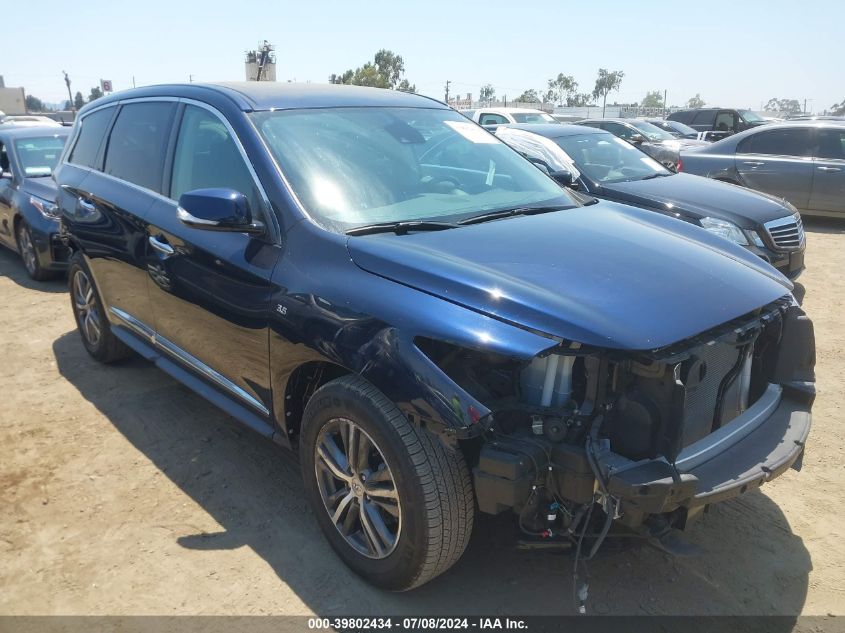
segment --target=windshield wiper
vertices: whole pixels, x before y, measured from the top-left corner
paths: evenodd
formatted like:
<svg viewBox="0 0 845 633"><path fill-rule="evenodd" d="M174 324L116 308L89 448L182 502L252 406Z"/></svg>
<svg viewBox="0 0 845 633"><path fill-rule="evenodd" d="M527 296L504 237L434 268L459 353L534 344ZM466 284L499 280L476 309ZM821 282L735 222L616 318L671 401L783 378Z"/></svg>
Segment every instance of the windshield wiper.
<svg viewBox="0 0 845 633"><path fill-rule="evenodd" d="M646 180L653 179L659 177L663 177L671 175L672 174L666 173L655 173L644 177L639 180L643 181L641 180Z"/></svg>
<svg viewBox="0 0 845 633"><path fill-rule="evenodd" d="M370 224L354 228L346 231L346 235L363 235L392 232L398 235L404 235L411 231L435 231L456 228L460 225L454 223L431 221L402 221L398 222L391 222Z"/></svg>
<svg viewBox="0 0 845 633"><path fill-rule="evenodd" d="M519 216L532 215L556 211L571 208L569 205L554 205L550 206L520 207L508 209L500 210L469 217L458 222L459 225L470 225L508 217Z"/></svg>

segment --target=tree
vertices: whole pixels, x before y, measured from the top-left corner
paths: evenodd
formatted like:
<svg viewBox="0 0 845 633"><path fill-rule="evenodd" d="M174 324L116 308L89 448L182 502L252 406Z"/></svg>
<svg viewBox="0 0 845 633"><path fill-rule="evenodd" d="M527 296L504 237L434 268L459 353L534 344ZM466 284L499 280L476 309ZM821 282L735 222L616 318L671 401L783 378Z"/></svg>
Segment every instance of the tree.
<svg viewBox="0 0 845 633"><path fill-rule="evenodd" d="M43 102L38 98L32 95L27 95L25 99L25 107L27 112L43 112L45 109Z"/></svg>
<svg viewBox="0 0 845 633"><path fill-rule="evenodd" d="M77 91L74 97L74 106L76 110L81 109L85 104L85 100L81 92Z"/></svg>
<svg viewBox="0 0 845 633"><path fill-rule="evenodd" d="M541 101L536 90L530 89L524 91L518 98L517 96L516 102L527 103L537 103Z"/></svg>
<svg viewBox="0 0 845 633"><path fill-rule="evenodd" d="M841 116L845 115L845 97L840 103L836 103L831 106L831 114L837 116Z"/></svg>
<svg viewBox="0 0 845 633"><path fill-rule="evenodd" d="M802 107L799 101L795 99L784 99L772 98L764 105L764 110L768 112L776 112L781 115L797 114L802 112Z"/></svg>
<svg viewBox="0 0 845 633"><path fill-rule="evenodd" d="M620 88L624 73L623 71L613 71L609 72L603 68L599 70L594 89L592 94L594 98L602 97L602 117L604 117L606 104L607 95L611 92L616 91Z"/></svg>
<svg viewBox="0 0 845 633"><path fill-rule="evenodd" d="M68 111L72 109L73 105L73 103L69 100L65 100L63 110L64 110Z"/></svg>
<svg viewBox="0 0 845 633"><path fill-rule="evenodd" d="M491 84L487 83L481 87L479 97L481 102L490 102L494 100L495 96L495 89Z"/></svg>
<svg viewBox="0 0 845 633"><path fill-rule="evenodd" d="M564 99L568 100L577 90L578 84L572 76L567 76L560 73L556 78L548 80L548 90L545 96L545 100L554 104L558 104L563 103Z"/></svg>
<svg viewBox="0 0 845 633"><path fill-rule="evenodd" d="M664 104L663 95L657 90L653 91L649 91L643 99L641 105L642 107L647 108L663 108Z"/></svg>
<svg viewBox="0 0 845 633"><path fill-rule="evenodd" d="M696 95L688 100L687 104L688 108L693 109L700 108L705 105L705 101L701 97L699 93L696 93Z"/></svg>
<svg viewBox="0 0 845 633"><path fill-rule="evenodd" d="M103 93L100 87L91 87L90 93L88 98L88 102L90 103L103 96Z"/></svg>
<svg viewBox="0 0 845 633"><path fill-rule="evenodd" d="M404 62L402 57L386 49L381 49L376 53L372 62L368 62L354 70L350 69L340 75L332 74L329 78L329 83L358 85L390 89L397 89L415 93L415 86L410 84L406 79L401 79L404 72Z"/></svg>
<svg viewBox="0 0 845 633"><path fill-rule="evenodd" d="M407 79L403 78L397 87L397 90L412 93L416 93L416 89L415 84L410 84Z"/></svg>
<svg viewBox="0 0 845 633"><path fill-rule="evenodd" d="M591 99L591 95L587 93L577 93L567 97L566 102L567 107L585 107L590 105Z"/></svg>

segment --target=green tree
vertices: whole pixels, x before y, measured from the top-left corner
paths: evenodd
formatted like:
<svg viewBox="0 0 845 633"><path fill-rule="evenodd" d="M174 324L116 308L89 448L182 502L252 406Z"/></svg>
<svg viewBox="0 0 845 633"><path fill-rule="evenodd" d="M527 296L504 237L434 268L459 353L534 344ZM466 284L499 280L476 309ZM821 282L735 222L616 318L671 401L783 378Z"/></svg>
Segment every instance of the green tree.
<svg viewBox="0 0 845 633"><path fill-rule="evenodd" d="M103 96L103 93L100 87L91 87L90 93L88 98L88 102L90 103Z"/></svg>
<svg viewBox="0 0 845 633"><path fill-rule="evenodd" d="M593 97L597 99L602 96L602 117L604 117L605 113L607 95L611 92L616 91L620 88L624 73L623 71L608 71L603 68L598 70L598 74L593 92Z"/></svg>
<svg viewBox="0 0 845 633"><path fill-rule="evenodd" d="M479 97L480 101L485 102L490 102L494 100L495 96L495 90L491 83L487 83L482 86L480 90Z"/></svg>
<svg viewBox="0 0 845 633"><path fill-rule="evenodd" d="M845 115L845 98L840 103L836 103L831 106L831 114L837 116L841 116Z"/></svg>
<svg viewBox="0 0 845 633"><path fill-rule="evenodd" d="M663 95L657 90L653 91L649 91L643 99L641 105L642 107L647 108L663 108L664 104Z"/></svg>
<svg viewBox="0 0 845 633"><path fill-rule="evenodd" d="M545 100L557 105L570 98L577 90L578 84L572 76L567 76L559 72L558 77L548 80L548 89L545 95Z"/></svg>
<svg viewBox="0 0 845 633"><path fill-rule="evenodd" d="M764 110L768 112L776 112L781 115L797 114L802 112L802 107L799 101L795 99L784 99L772 98L764 105Z"/></svg>
<svg viewBox="0 0 845 633"><path fill-rule="evenodd" d="M354 70L350 69L340 75L332 74L329 78L329 83L358 85L415 92L415 86L410 84L406 79L401 79L404 72L404 62L402 57L386 49L381 49L376 53L372 62L368 62Z"/></svg>
<svg viewBox="0 0 845 633"><path fill-rule="evenodd" d="M536 90L532 89L524 91L518 98L517 96L516 102L525 103L536 103L540 102L539 96Z"/></svg>
<svg viewBox="0 0 845 633"><path fill-rule="evenodd" d="M693 109L700 108L705 105L705 101L701 97L699 93L696 93L696 95L687 101L687 107Z"/></svg>
<svg viewBox="0 0 845 633"><path fill-rule="evenodd" d="M591 101L591 95L587 93L577 93L567 97L566 102L567 107L584 107L590 105Z"/></svg>
<svg viewBox="0 0 845 633"><path fill-rule="evenodd" d="M78 110L82 108L85 104L85 100L81 92L77 91L74 97L74 107Z"/></svg>
<svg viewBox="0 0 845 633"><path fill-rule="evenodd" d="M25 99L25 107L27 112L42 112L45 110L43 102L38 98L32 95L27 95Z"/></svg>

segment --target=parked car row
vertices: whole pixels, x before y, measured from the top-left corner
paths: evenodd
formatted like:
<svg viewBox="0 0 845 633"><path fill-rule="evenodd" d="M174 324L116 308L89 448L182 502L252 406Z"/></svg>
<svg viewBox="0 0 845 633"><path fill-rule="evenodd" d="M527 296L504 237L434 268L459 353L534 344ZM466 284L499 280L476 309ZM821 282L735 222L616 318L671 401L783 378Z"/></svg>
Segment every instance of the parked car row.
<svg viewBox="0 0 845 633"><path fill-rule="evenodd" d="M780 251L765 232L767 217L793 217L793 209L772 198L666 169L634 146L589 125L500 126L495 135L440 102L405 92L348 86L253 83L152 86L106 96L82 108L57 165L26 159L13 134L2 136L17 192L52 169L62 244L70 250L69 299L82 344L93 358L106 364L137 352L253 430L298 453L307 497L326 540L351 569L379 587L406 591L431 580L455 564L467 546L476 513L512 513L525 538L597 552L609 531L646 538L670 553L683 549L680 533L710 505L754 489L800 463L810 428L814 388L813 325L792 296L792 283L760 258Z"/></svg>

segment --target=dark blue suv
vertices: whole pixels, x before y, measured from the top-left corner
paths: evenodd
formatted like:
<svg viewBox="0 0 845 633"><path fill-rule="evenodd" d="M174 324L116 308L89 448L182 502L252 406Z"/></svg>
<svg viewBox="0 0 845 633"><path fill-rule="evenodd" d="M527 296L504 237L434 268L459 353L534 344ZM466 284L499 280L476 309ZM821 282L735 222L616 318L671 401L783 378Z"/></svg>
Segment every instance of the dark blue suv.
<svg viewBox="0 0 845 633"><path fill-rule="evenodd" d="M153 86L104 97L82 109L56 174L64 240L73 253L69 273L72 306L84 346L95 359L110 363L134 350L259 433L298 450L307 494L326 538L349 567L379 586L397 590L414 588L448 569L466 548L476 512L512 512L529 539L567 542L581 538L595 552L611 525L668 542L707 505L755 488L795 464L803 452L814 394L813 325L792 298L790 281L744 249L688 223L566 190L484 129L437 101L401 92L344 86L252 84Z"/></svg>

